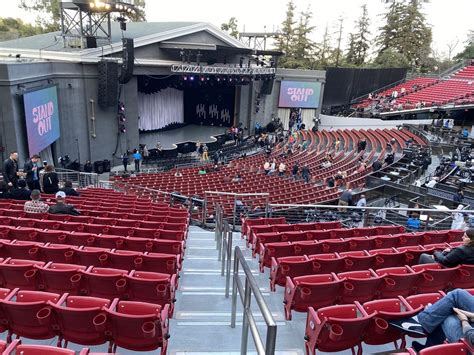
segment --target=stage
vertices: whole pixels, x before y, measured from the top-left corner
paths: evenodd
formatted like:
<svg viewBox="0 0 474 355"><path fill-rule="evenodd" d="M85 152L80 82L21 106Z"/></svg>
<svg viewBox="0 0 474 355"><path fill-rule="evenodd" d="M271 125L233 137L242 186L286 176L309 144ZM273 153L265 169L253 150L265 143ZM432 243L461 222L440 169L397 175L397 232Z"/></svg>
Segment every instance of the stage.
<svg viewBox="0 0 474 355"><path fill-rule="evenodd" d="M192 125L188 125L182 128L167 131L157 132L141 132L139 135L139 140L140 144L146 144L148 149L152 149L156 147L157 142L160 142L163 150L171 150L177 148L178 144L189 143L195 143L198 141L208 144L213 143L217 140L213 136L225 134L228 129L227 127L206 126Z"/></svg>

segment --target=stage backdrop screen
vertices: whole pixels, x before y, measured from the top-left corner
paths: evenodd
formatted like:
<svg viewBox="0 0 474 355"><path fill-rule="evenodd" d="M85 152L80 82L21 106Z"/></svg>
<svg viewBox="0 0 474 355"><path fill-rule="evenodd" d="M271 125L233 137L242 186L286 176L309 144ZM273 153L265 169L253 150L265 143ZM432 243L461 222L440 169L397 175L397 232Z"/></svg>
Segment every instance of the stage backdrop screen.
<svg viewBox="0 0 474 355"><path fill-rule="evenodd" d="M54 142L60 137L59 116L57 94L57 86L52 86L37 90L28 92L23 95L26 123L29 151L30 156L37 154Z"/></svg>
<svg viewBox="0 0 474 355"><path fill-rule="evenodd" d="M284 108L318 108L320 99L321 83L317 82L284 81L281 82L279 101L279 107Z"/></svg>

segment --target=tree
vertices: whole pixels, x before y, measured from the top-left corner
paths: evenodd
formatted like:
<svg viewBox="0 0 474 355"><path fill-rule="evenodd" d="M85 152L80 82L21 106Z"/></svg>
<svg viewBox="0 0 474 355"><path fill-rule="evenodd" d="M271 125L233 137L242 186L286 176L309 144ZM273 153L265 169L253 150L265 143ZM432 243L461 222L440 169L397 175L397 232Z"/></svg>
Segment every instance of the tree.
<svg viewBox="0 0 474 355"><path fill-rule="evenodd" d="M144 22L146 21L145 4L146 6L145 0L134 0L133 3L136 9L135 13L125 15L132 21L135 22Z"/></svg>
<svg viewBox="0 0 474 355"><path fill-rule="evenodd" d="M227 32L233 37L238 38L239 36L238 26L238 22L236 18L235 17L231 17L227 23L225 23L221 24L221 28L222 30Z"/></svg>
<svg viewBox="0 0 474 355"><path fill-rule="evenodd" d="M20 0L19 8L29 11L36 12L38 15L36 20L37 24L43 28L45 33L46 32L56 31L60 29L60 7L59 0Z"/></svg>
<svg viewBox="0 0 474 355"><path fill-rule="evenodd" d="M379 54L372 64L376 67L387 68L401 68L399 67L405 68L409 66L409 61L404 55L393 49L389 48Z"/></svg>
<svg viewBox="0 0 474 355"><path fill-rule="evenodd" d="M426 61L431 51L432 33L431 28L427 25L425 15L421 12L422 0L391 0L388 11L384 16L386 21L385 25L380 28L381 32L377 38L377 43L379 46L379 55L389 49L397 51L407 59L410 66L415 69L420 69Z"/></svg>
<svg viewBox="0 0 474 355"><path fill-rule="evenodd" d="M353 64L359 66L363 65L367 59L369 47L369 40L370 30L369 32L370 21L366 3L362 7L362 13L358 20L356 21L355 26L356 32L349 34L349 47L347 55L346 60L349 64Z"/></svg>
<svg viewBox="0 0 474 355"><path fill-rule="evenodd" d="M61 12L60 7L60 0L20 0L19 8L37 13L37 20L36 18L37 25L42 27L44 32L58 31L60 27ZM133 2L137 9L136 13L126 13L125 16L133 21L145 21L145 0L134 0Z"/></svg>
<svg viewBox="0 0 474 355"><path fill-rule="evenodd" d="M31 24L25 23L20 19L8 18L0 18L0 41L15 39L21 37L32 36L43 32L43 30L40 26L36 26Z"/></svg>
<svg viewBox="0 0 474 355"><path fill-rule="evenodd" d="M306 11L301 12L298 25L295 29L292 47L290 51L291 54L287 57L286 67L291 68L309 69L312 64L312 58L315 47L315 44L309 37L314 29L314 27L309 24L312 18L312 13L309 7Z"/></svg>
<svg viewBox="0 0 474 355"><path fill-rule="evenodd" d="M472 31L469 31L468 38L466 42L466 46L463 51L457 54L454 58L455 61L459 61L465 59L470 59L474 58L474 30L470 30Z"/></svg>
<svg viewBox="0 0 474 355"><path fill-rule="evenodd" d="M336 54L334 50L331 46L331 42L332 40L328 28L326 24L325 30L322 41L317 46L315 53L315 67L323 69L335 63L335 59L334 54Z"/></svg>
<svg viewBox="0 0 474 355"><path fill-rule="evenodd" d="M290 0L287 5L286 17L282 24L282 27L280 31L280 34L276 41L276 46L278 50L285 54L279 60L279 66L283 67L287 67L289 59L293 54L292 49L295 38L295 29L294 27L296 23L295 18L295 11L296 7L293 1L294 0Z"/></svg>

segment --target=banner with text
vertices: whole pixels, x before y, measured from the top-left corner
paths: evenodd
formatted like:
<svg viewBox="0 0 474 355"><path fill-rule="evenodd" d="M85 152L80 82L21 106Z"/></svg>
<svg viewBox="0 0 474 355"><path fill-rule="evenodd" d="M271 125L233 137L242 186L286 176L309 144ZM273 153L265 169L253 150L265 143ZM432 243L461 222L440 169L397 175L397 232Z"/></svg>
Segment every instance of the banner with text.
<svg viewBox="0 0 474 355"><path fill-rule="evenodd" d="M23 95L28 140L29 152L30 156L37 154L54 142L60 137L59 118L57 94L57 90L56 86L52 86L35 91L27 92Z"/></svg>
<svg viewBox="0 0 474 355"><path fill-rule="evenodd" d="M321 83L317 82L284 81L281 82L279 101L279 107L284 108L318 108L320 99Z"/></svg>

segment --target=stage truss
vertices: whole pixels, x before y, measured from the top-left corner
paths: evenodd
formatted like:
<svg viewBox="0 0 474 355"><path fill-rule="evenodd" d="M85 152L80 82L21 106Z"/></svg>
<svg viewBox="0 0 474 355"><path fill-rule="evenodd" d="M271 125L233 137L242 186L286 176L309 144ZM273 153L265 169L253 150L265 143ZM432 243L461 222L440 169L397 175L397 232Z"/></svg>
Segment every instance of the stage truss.
<svg viewBox="0 0 474 355"><path fill-rule="evenodd" d="M179 65L172 65L171 72L175 73L190 74L215 75L238 75L240 76L275 75L276 71L276 68L258 67L229 67L207 66L187 64L181 64Z"/></svg>

